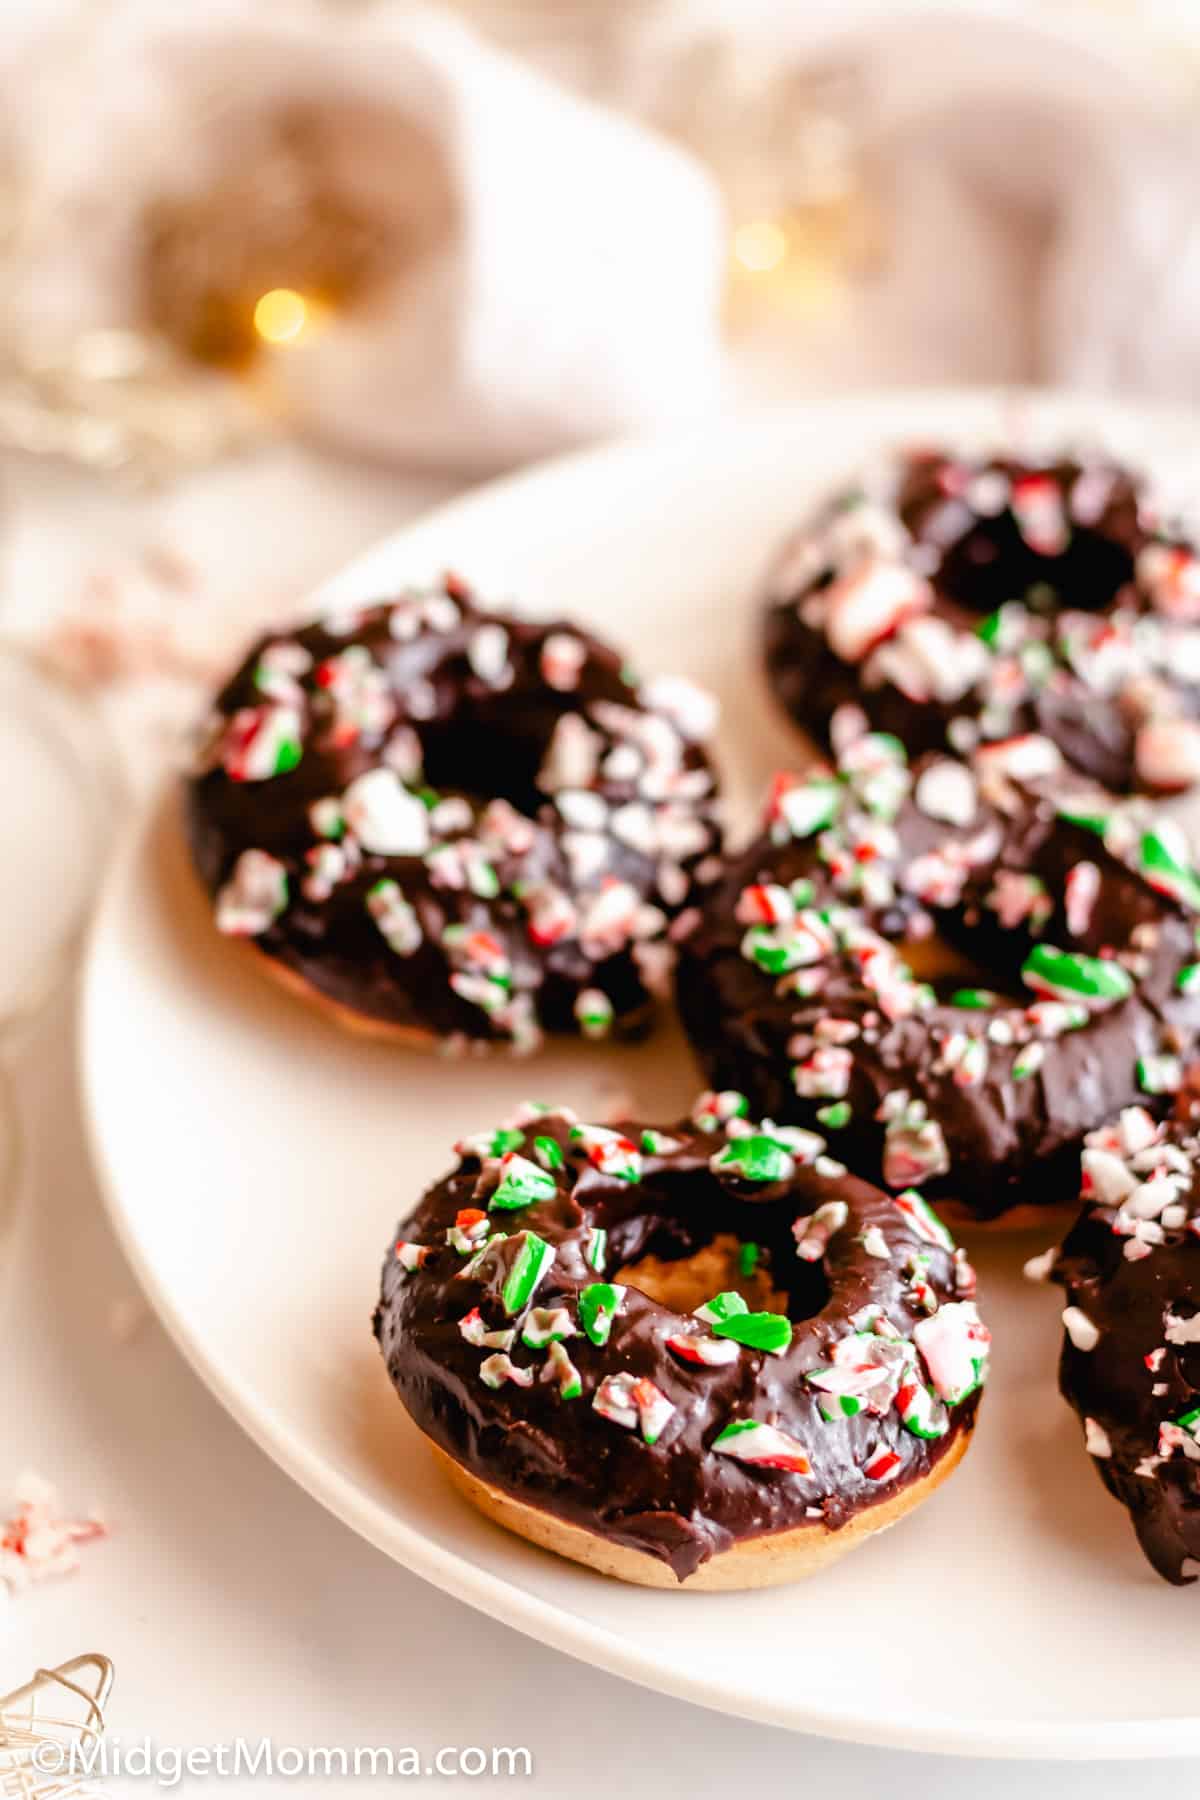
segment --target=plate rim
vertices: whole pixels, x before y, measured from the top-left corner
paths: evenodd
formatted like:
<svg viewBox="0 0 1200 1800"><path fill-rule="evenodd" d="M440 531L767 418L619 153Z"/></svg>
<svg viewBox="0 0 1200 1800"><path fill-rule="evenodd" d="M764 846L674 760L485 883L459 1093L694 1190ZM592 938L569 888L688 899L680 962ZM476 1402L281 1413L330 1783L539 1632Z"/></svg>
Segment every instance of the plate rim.
<svg viewBox="0 0 1200 1800"><path fill-rule="evenodd" d="M1200 1715L1078 1722L1016 1718L966 1724L954 1715L926 1712L918 1724L896 1713L797 1704L786 1709L748 1695L730 1696L717 1676L678 1675L647 1650L632 1648L609 1627L588 1624L586 1648L568 1610L532 1594L518 1581L490 1571L389 1514L291 1429L192 1324L144 1254L131 1216L122 1202L116 1158L92 1083L101 1015L102 946L133 870L163 810L173 777L168 776L128 822L100 887L84 942L76 1012L75 1063L85 1140L105 1212L133 1273L180 1355L243 1431L305 1492L378 1550L454 1598L546 1645L615 1675L719 1713L845 1742L946 1755L1004 1760L1121 1760L1189 1755L1200 1751ZM308 601L317 605L355 583L374 563L422 532L454 523L457 515L556 479L586 479L590 471L615 463L680 454L709 434L691 431L657 439L622 440L559 456L470 489L372 544L314 590ZM808 405L739 416L725 428L733 433L796 432L803 418L836 407L841 414L911 404L916 411L961 403L965 410L1013 400L1060 409L1111 407L1115 413L1182 424L1198 420L1195 407L1146 404L1069 390L1021 387L970 386L949 388L865 390L842 399L821 395Z"/></svg>

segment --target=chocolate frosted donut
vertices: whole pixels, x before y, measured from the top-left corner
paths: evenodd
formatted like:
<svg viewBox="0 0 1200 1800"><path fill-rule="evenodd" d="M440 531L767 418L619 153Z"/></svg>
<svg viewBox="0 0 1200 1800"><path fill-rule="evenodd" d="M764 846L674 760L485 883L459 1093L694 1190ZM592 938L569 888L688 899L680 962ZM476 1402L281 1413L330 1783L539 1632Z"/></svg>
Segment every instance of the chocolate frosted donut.
<svg viewBox="0 0 1200 1800"><path fill-rule="evenodd" d="M990 1339L974 1308L974 1273L934 1213L916 1194L889 1196L846 1173L816 1134L746 1120L743 1096L705 1094L691 1119L669 1128L585 1126L567 1109L525 1108L510 1125L462 1141L457 1168L428 1192L385 1261L375 1332L401 1400L467 1496L502 1523L561 1553L646 1586L742 1587L797 1578L915 1505L961 1456L973 1426ZM725 1246L735 1275L721 1284L714 1252ZM743 1298L748 1281L771 1301L765 1310Z"/></svg>
<svg viewBox="0 0 1200 1800"><path fill-rule="evenodd" d="M755 1112L823 1131L855 1171L892 1189L914 1186L954 1204L957 1217L994 1218L1021 1203L1036 1206L1057 1202L1084 1134L1136 1099L1165 1110L1200 1033L1200 974L1196 944L1200 889L1180 833L1139 804L1062 786L1056 749L1036 736L978 752L972 764L933 753L910 767L896 739L869 733L845 745L839 769L776 779L764 834L732 862L701 908L679 921L678 999L686 1028L710 1083L747 1092ZM922 981L907 960L924 956L934 930L972 961L967 976Z"/></svg>
<svg viewBox="0 0 1200 1800"><path fill-rule="evenodd" d="M877 484L841 495L789 543L769 578L765 642L769 679L780 702L804 729L827 741L835 709L850 702L864 710L873 728L896 733L914 754L933 749L957 750L1035 730L1052 739L1072 766L1114 791L1185 789L1200 779L1200 562L1193 544L1166 530L1152 500L1129 472L1105 461L1023 462L1006 456L969 460L940 451L913 451L889 467Z"/></svg>
<svg viewBox="0 0 1200 1800"><path fill-rule="evenodd" d="M1056 1258L1035 1258L1030 1274L1049 1274L1066 1289L1065 1335L1060 1367L1061 1392L1083 1421L1086 1445L1108 1490L1129 1509L1142 1550L1158 1573L1175 1585L1192 1581L1200 1571L1200 1148L1195 1121L1155 1122L1143 1108L1122 1111L1117 1123L1090 1134L1083 1152L1083 1209Z"/></svg>
<svg viewBox="0 0 1200 1800"><path fill-rule="evenodd" d="M565 622L537 623L479 609L460 582L448 578L443 588L337 614L259 642L217 699L199 765L187 788L187 820L196 866L214 897L217 929L252 939L277 972L350 1023L414 1038L437 1037L449 1048L503 1043L528 1051L546 1030L596 1036L637 1026L670 970L667 928L717 847L713 776L700 742L713 723L711 701L687 682L669 677L637 687L616 652Z"/></svg>

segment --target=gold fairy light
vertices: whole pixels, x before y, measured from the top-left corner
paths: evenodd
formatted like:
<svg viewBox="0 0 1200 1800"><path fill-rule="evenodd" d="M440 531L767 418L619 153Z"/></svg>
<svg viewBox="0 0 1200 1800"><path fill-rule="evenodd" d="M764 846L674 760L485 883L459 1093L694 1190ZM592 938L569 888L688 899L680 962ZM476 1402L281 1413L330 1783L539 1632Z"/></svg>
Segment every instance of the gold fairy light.
<svg viewBox="0 0 1200 1800"><path fill-rule="evenodd" d="M145 208L141 222L141 293L147 321L190 360L213 368L245 372L260 352L309 344L318 327L363 299L396 265L395 233L358 197L342 189L329 173L328 130L318 116L292 108L262 122L258 138L207 185L182 195L160 196Z"/></svg>
<svg viewBox="0 0 1200 1800"><path fill-rule="evenodd" d="M301 293L290 287L276 287L262 294L255 305L253 315L254 329L263 342L272 346L296 346L309 336L316 322L318 308Z"/></svg>
<svg viewBox="0 0 1200 1800"><path fill-rule="evenodd" d="M733 256L742 269L750 274L767 273L779 267L788 255L789 241L787 232L777 220L770 218L751 220L735 229L732 239Z"/></svg>

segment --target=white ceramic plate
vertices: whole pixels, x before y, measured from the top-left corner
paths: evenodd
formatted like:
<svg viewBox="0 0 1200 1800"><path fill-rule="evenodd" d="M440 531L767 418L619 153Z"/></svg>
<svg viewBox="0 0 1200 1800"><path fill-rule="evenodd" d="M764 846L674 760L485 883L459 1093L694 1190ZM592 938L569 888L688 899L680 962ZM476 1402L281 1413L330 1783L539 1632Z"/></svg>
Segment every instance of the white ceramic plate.
<svg viewBox="0 0 1200 1800"><path fill-rule="evenodd" d="M114 1222L148 1294L185 1353L243 1426L309 1491L385 1552L461 1599L566 1652L675 1695L752 1718L866 1742L994 1755L1135 1756L1200 1751L1200 1595L1164 1586L1142 1561L1123 1512L1104 1493L1054 1383L1059 1332L1055 1294L1020 1281L1020 1263L1040 1241L981 1242L982 1300L996 1337L995 1368L975 1444L960 1473L912 1519L800 1588L742 1596L671 1595L622 1587L540 1552L483 1521L443 1486L387 1383L368 1330L379 1266L397 1219L447 1163L450 1142L534 1093L594 1115L617 1090L636 1093L643 1116L671 1118L700 1085L672 1026L636 1050L558 1047L526 1063L451 1064L348 1039L262 980L241 948L217 940L186 867L171 803L164 804L114 868L94 929L84 992L82 1062L94 1144ZM837 403L669 446L602 450L481 491L372 551L321 596L371 597L453 565L497 599L568 612L627 645L644 670L681 670L717 689L726 709L720 741L734 816L745 829L764 777L797 749L768 711L756 666L755 589L764 559L793 515L887 440L1037 429L1102 439L1189 479L1197 473L1195 422L1067 399L904 395Z"/></svg>

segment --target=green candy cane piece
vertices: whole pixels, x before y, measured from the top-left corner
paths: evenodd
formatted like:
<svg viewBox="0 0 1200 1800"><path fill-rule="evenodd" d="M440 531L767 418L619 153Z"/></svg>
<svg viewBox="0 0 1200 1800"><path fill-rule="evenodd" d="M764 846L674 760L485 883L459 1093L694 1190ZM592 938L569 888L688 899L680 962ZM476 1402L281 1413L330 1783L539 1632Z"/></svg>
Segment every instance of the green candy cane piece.
<svg viewBox="0 0 1200 1800"><path fill-rule="evenodd" d="M520 1312L530 1301L542 1279L555 1259L555 1250L534 1232L524 1231L510 1241L520 1246L503 1287L501 1298L506 1312L511 1316Z"/></svg>
<svg viewBox="0 0 1200 1800"><path fill-rule="evenodd" d="M786 1148L775 1139L759 1133L753 1133L731 1140L711 1161L715 1172L729 1172L749 1181L766 1183L787 1179L794 1171L794 1161Z"/></svg>
<svg viewBox="0 0 1200 1800"><path fill-rule="evenodd" d="M567 1400L578 1398L582 1393L582 1383L580 1373L559 1341L552 1341L549 1347L546 1366L541 1379L556 1382L562 1399Z"/></svg>
<svg viewBox="0 0 1200 1800"><path fill-rule="evenodd" d="M915 1383L901 1390L898 1398L903 1426L913 1435L926 1441L934 1441L944 1436L949 1429L949 1413L926 1384Z"/></svg>
<svg viewBox="0 0 1200 1800"><path fill-rule="evenodd" d="M997 609L980 621L976 629L977 637L990 648L994 649L998 646L1002 633L1004 620L1003 609Z"/></svg>
<svg viewBox="0 0 1200 1800"><path fill-rule="evenodd" d="M811 941L799 935L778 942L773 928L754 926L747 931L743 940L743 954L765 974L781 975L803 967L811 960Z"/></svg>
<svg viewBox="0 0 1200 1800"><path fill-rule="evenodd" d="M489 1210L518 1210L553 1198L556 1188L552 1176L524 1157L510 1151L504 1155L501 1165L501 1179L488 1201Z"/></svg>
<svg viewBox="0 0 1200 1800"><path fill-rule="evenodd" d="M1180 836L1161 826L1144 833L1141 840L1139 861L1141 871L1155 888L1195 911L1200 911L1200 879L1187 861L1186 842Z"/></svg>
<svg viewBox="0 0 1200 1800"><path fill-rule="evenodd" d="M694 1310L694 1316L714 1326L725 1323L733 1318L750 1314L747 1303L740 1293L730 1290L719 1293L710 1300Z"/></svg>
<svg viewBox="0 0 1200 1800"><path fill-rule="evenodd" d="M785 796L781 806L786 825L794 838L803 839L829 827L836 817L840 804L840 794L837 784L831 780L817 779L790 789Z"/></svg>
<svg viewBox="0 0 1200 1800"><path fill-rule="evenodd" d="M840 1130L849 1124L853 1115L851 1104L843 1099L818 1108L816 1113L817 1121L830 1130Z"/></svg>
<svg viewBox="0 0 1200 1800"><path fill-rule="evenodd" d="M601 1347L608 1343L613 1323L623 1303L625 1289L620 1284L594 1283L581 1290L578 1299L579 1318L585 1332L592 1343Z"/></svg>
<svg viewBox="0 0 1200 1800"><path fill-rule="evenodd" d="M1106 835L1112 820L1110 814L1076 811L1068 807L1058 807L1057 816L1064 821L1103 839Z"/></svg>
<svg viewBox="0 0 1200 1800"><path fill-rule="evenodd" d="M544 1169L552 1171L560 1169L564 1166L564 1157L562 1149L556 1140L548 1136L540 1135L534 1138L535 1155Z"/></svg>
<svg viewBox="0 0 1200 1800"><path fill-rule="evenodd" d="M1022 977L1029 986L1062 999L1078 999L1094 1007L1104 1007L1126 999L1133 991L1133 979L1125 969L1113 961L1060 950L1048 945L1034 945L1022 968Z"/></svg>
<svg viewBox="0 0 1200 1800"><path fill-rule="evenodd" d="M978 988L963 988L955 991L951 997L951 1004L958 1008L976 1010L989 1009L999 1004L999 997L994 991Z"/></svg>
<svg viewBox="0 0 1200 1800"><path fill-rule="evenodd" d="M1193 963L1185 966L1178 972L1175 984L1177 991L1189 996L1200 993L1200 963Z"/></svg>
<svg viewBox="0 0 1200 1800"><path fill-rule="evenodd" d="M1165 1053L1140 1057L1136 1063L1136 1072L1139 1086L1142 1091L1154 1095L1179 1092L1183 1082L1183 1064L1180 1057Z"/></svg>
<svg viewBox="0 0 1200 1800"><path fill-rule="evenodd" d="M792 1325L784 1315L768 1312L753 1313L746 1311L713 1322L712 1329L715 1336L730 1339L748 1348L775 1355L782 1354L791 1343Z"/></svg>

